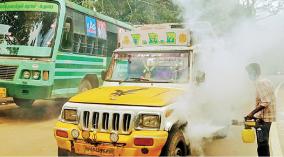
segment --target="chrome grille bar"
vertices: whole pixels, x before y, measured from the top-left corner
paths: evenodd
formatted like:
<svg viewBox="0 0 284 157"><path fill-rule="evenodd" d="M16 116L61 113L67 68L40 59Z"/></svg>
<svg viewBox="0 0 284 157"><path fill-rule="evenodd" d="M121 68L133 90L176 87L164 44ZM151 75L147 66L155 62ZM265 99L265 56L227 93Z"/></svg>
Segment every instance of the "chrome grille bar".
<svg viewBox="0 0 284 157"><path fill-rule="evenodd" d="M109 113L103 113L102 122L102 129L107 130L108 130L109 126L108 124L109 122Z"/></svg>
<svg viewBox="0 0 284 157"><path fill-rule="evenodd" d="M119 123L120 115L118 113L114 113L113 115L112 124L112 128L114 131L118 131L119 129Z"/></svg>
<svg viewBox="0 0 284 157"><path fill-rule="evenodd" d="M89 124L90 112L88 111L84 111L83 114L83 126L86 130L89 126Z"/></svg>
<svg viewBox="0 0 284 157"><path fill-rule="evenodd" d="M100 116L99 112L94 112L93 115L93 127L94 129L98 129L99 127L99 114Z"/></svg>
<svg viewBox="0 0 284 157"><path fill-rule="evenodd" d="M131 114L124 114L123 117L123 131L128 132L130 127Z"/></svg>

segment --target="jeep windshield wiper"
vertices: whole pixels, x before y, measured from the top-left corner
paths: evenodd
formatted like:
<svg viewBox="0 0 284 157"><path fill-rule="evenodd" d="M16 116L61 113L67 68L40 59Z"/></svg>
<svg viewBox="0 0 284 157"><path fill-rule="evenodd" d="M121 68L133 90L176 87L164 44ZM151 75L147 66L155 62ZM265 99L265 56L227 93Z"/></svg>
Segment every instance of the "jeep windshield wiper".
<svg viewBox="0 0 284 157"><path fill-rule="evenodd" d="M138 78L133 77L129 79L132 79L130 80L139 81L143 81L147 82L151 80L143 78L136 77Z"/></svg>

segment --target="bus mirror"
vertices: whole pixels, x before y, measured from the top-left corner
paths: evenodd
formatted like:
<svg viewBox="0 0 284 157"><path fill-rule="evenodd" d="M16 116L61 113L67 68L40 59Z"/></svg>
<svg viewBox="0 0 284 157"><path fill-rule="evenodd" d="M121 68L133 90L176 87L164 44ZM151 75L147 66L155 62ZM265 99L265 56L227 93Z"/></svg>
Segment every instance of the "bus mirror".
<svg viewBox="0 0 284 157"><path fill-rule="evenodd" d="M205 72L201 71L197 71L196 76L196 82L199 84L204 82L205 80L205 74L206 76Z"/></svg>
<svg viewBox="0 0 284 157"><path fill-rule="evenodd" d="M101 77L103 81L106 79L106 71L103 70L101 73Z"/></svg>

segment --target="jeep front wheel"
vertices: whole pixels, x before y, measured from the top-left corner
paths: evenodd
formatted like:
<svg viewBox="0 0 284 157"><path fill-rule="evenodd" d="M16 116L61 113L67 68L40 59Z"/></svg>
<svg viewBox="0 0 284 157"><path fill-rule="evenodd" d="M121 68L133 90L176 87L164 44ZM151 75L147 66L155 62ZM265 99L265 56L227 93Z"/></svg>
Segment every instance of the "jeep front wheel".
<svg viewBox="0 0 284 157"><path fill-rule="evenodd" d="M62 149L58 147L58 157L67 156L69 156L69 154L67 150Z"/></svg>
<svg viewBox="0 0 284 157"><path fill-rule="evenodd" d="M188 149L182 131L178 130L179 129L175 129L170 132L170 133L166 143L164 147L162 152L162 156L184 156L188 155L187 151Z"/></svg>

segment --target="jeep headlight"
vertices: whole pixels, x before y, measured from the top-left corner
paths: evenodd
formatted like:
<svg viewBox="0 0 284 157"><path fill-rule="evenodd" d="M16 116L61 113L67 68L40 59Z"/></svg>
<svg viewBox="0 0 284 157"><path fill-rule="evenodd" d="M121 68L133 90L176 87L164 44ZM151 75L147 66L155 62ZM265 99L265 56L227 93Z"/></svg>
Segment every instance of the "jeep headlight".
<svg viewBox="0 0 284 157"><path fill-rule="evenodd" d="M76 109L64 109L62 113L62 119L69 122L77 122L78 118L77 111Z"/></svg>
<svg viewBox="0 0 284 157"><path fill-rule="evenodd" d="M141 114L138 116L137 127L138 128L144 128L155 129L159 129L160 127L161 119L160 121L160 116L155 114Z"/></svg>

